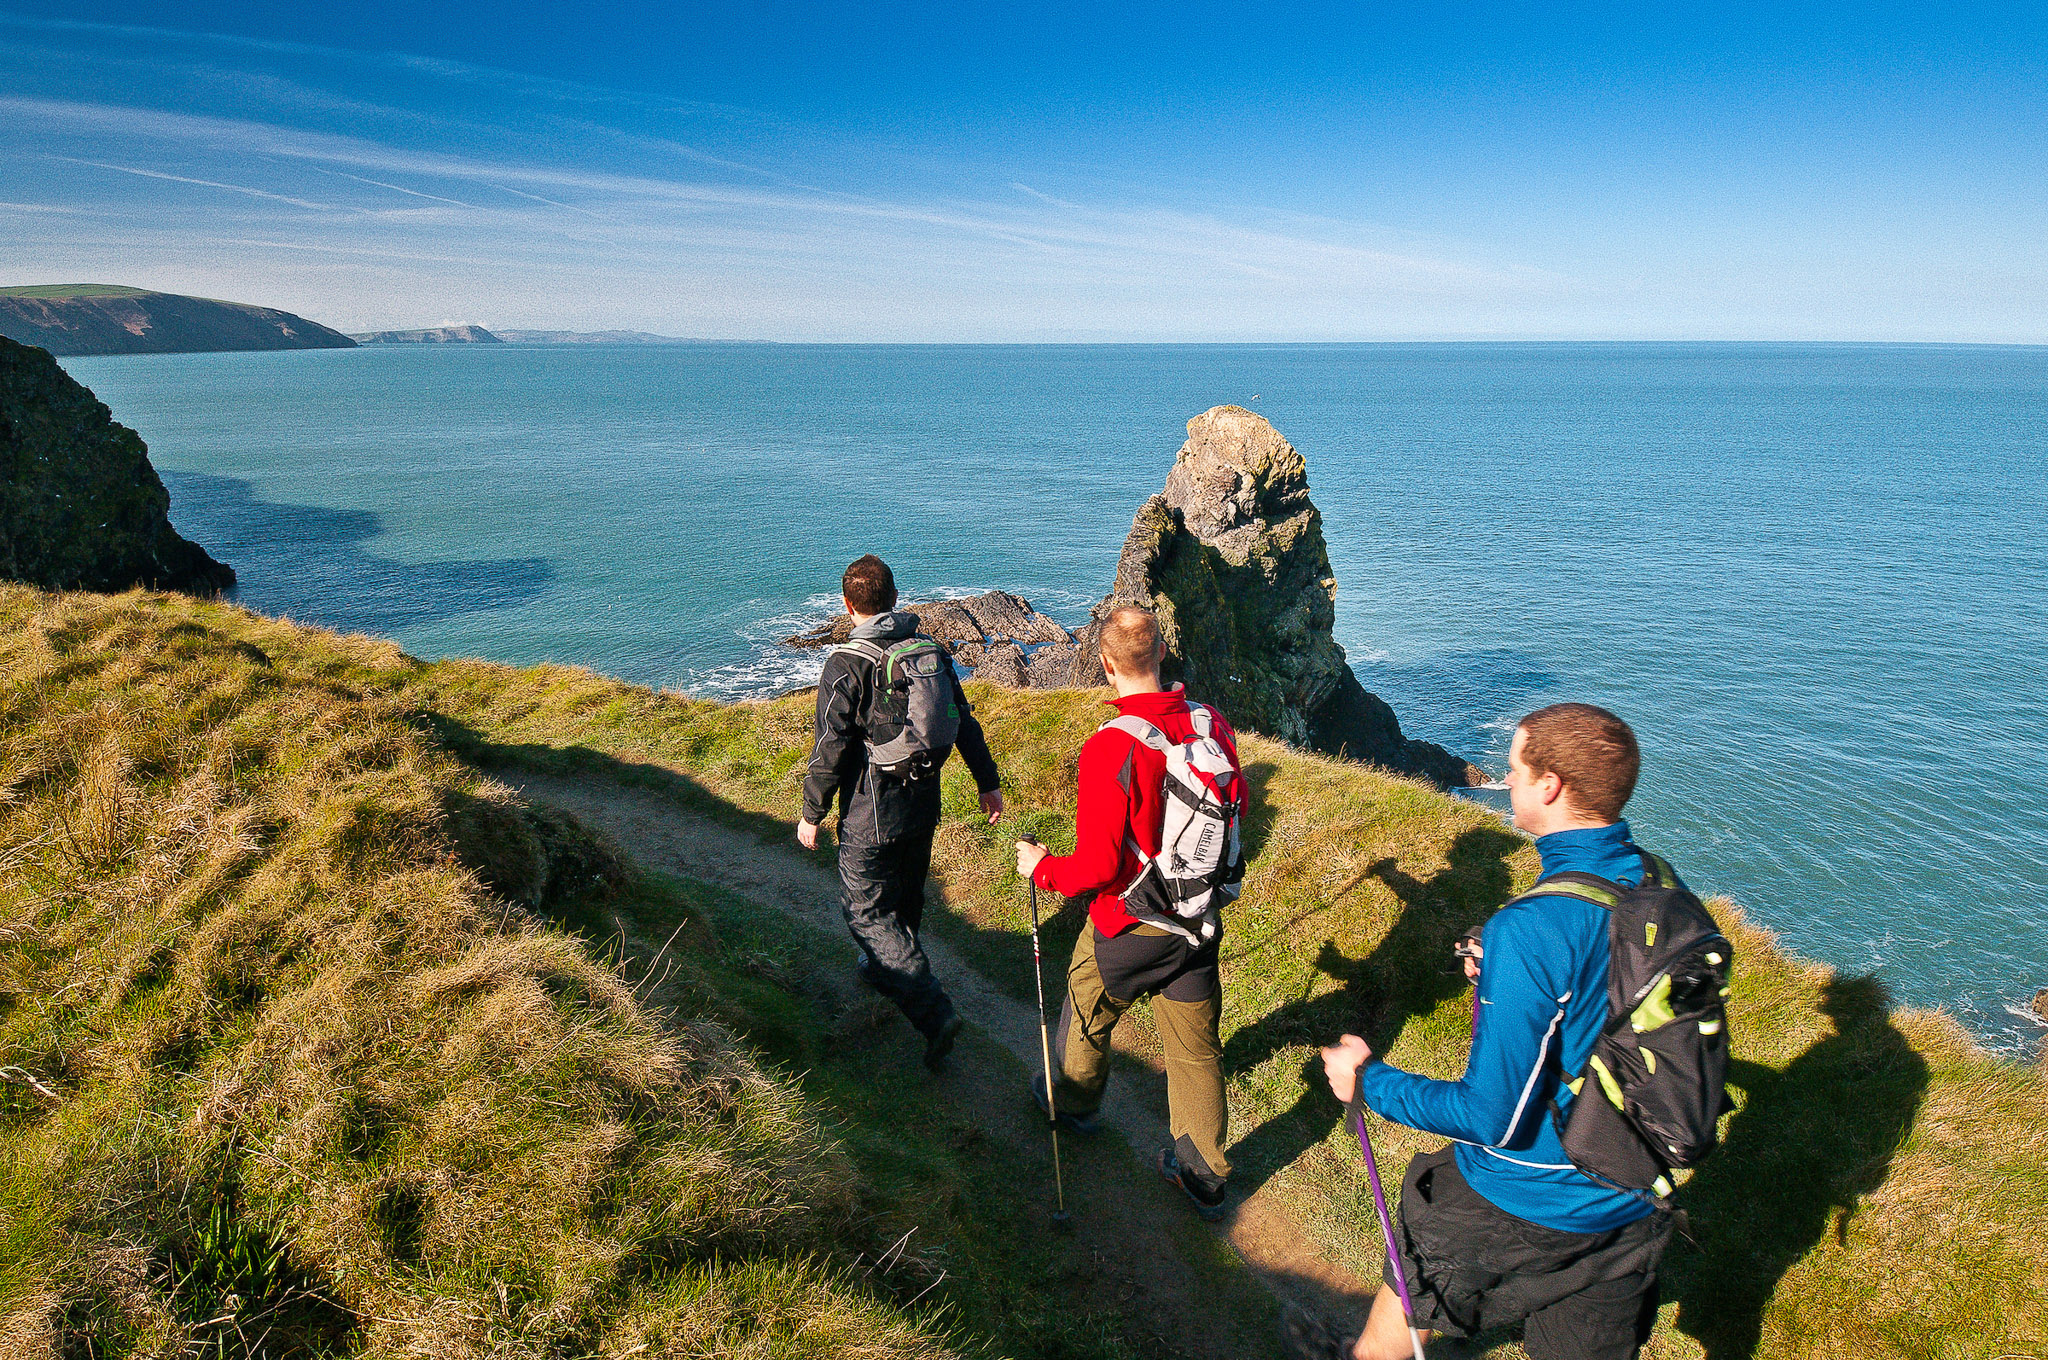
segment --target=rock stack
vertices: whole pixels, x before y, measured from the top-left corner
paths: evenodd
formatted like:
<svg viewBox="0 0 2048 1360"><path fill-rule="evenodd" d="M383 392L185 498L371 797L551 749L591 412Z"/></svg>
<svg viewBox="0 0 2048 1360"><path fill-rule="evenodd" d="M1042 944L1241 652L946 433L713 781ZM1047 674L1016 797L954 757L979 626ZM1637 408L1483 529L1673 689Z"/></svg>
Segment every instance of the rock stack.
<svg viewBox="0 0 2048 1360"><path fill-rule="evenodd" d="M107 407L63 371L47 351L0 338L0 578L60 590L122 591L137 586L211 594L233 585L234 572L173 530L168 518L169 497L137 433L113 421Z"/></svg>
<svg viewBox="0 0 2048 1360"><path fill-rule="evenodd" d="M1319 512L1311 500L1304 459L1263 417L1237 406L1220 406L1194 418L1164 488L1140 506L1122 551L1114 583L1078 637L1016 595L998 591L968 599L904 606L979 679L1014 688L1092 687L1104 684L1098 635L1111 610L1130 603L1156 612L1168 647L1165 678L1183 680L1194 695L1217 704L1236 725L1311 749L1366 761L1454 788L1487 783L1487 774L1434 743L1406 738L1389 706L1362 687L1333 636L1335 583ZM785 643L815 648L846 640L852 621L843 615Z"/></svg>
<svg viewBox="0 0 2048 1360"><path fill-rule="evenodd" d="M1115 607L1133 603L1157 612L1168 647L1168 677L1184 680L1192 693L1214 701L1239 725L1318 751L1348 756L1430 779L1445 788L1486 783L1485 773L1435 744L1404 737L1390 707L1362 687L1333 636L1335 588L1320 513L1311 500L1304 458L1263 417L1237 406L1220 406L1192 419L1163 491L1140 507L1124 546L1114 584L1080 636L1069 684L1102 684L1098 639L1102 622Z"/></svg>

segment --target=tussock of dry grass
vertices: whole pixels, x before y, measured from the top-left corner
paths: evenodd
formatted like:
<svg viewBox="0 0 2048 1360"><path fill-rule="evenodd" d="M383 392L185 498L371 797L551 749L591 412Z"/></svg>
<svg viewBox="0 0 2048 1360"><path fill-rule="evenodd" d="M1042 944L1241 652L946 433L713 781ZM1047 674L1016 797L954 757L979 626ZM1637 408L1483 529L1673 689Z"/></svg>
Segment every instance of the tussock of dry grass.
<svg viewBox="0 0 2048 1360"><path fill-rule="evenodd" d="M793 1087L762 1072L716 1024L658 1024L618 975L516 903L601 892L618 865L587 833L517 806L447 756L395 696L421 669L385 644L336 637L178 598L59 596L0 589L0 1299L0 1353L13 1357L269 1353L435 1357L604 1355L927 1357L946 1353L936 1338L840 1273L860 1237L853 1166Z"/></svg>

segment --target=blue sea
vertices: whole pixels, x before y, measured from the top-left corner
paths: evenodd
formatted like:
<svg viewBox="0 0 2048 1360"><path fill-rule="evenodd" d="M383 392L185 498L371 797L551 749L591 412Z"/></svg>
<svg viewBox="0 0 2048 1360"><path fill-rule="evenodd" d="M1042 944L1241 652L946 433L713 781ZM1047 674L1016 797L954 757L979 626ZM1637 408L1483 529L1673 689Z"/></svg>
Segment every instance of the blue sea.
<svg viewBox="0 0 2048 1360"><path fill-rule="evenodd" d="M1339 583L1337 632L1366 686L1391 702L1406 728L1498 770L1516 717L1562 697L1607 704L1636 725L1647 756L1630 821L1696 885L1732 895L1796 949L1850 971L1877 971L1903 1002L1945 1006L1996 1048L2017 1054L2041 1035L2022 1005L2048 978L2048 509L2048 348L1786 345L1451 344L1328 346L464 346L66 360L66 366L145 437L172 493L174 522L239 570L241 601L263 611L392 636L415 654L581 663L638 682L730 697L803 684L818 662L773 642L824 613L846 560L868 550L887 557L910 597L1008 587L1072 622L1106 589L1134 509L1162 483L1192 414L1231 401L1264 413L1306 456Z"/></svg>

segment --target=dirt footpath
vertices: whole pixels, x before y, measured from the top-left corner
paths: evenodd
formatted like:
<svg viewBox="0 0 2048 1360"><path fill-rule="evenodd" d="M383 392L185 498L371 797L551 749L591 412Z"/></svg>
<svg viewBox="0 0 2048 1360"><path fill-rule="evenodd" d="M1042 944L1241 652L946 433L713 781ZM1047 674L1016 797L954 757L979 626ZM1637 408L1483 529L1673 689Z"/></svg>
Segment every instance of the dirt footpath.
<svg viewBox="0 0 2048 1360"><path fill-rule="evenodd" d="M1281 1303L1302 1305L1320 1314L1361 1320L1378 1285L1324 1261L1295 1223L1259 1194L1233 1199L1234 1211L1217 1225L1204 1225L1152 1169L1150 1157L1171 1142L1164 1115L1126 1082L1113 1081L1100 1116L1124 1136L1136 1159L1063 1138L1077 1257L1096 1280L1115 1281L1114 1299L1131 1318L1148 1354L1251 1358L1280 1352L1269 1309L1254 1321L1227 1300L1203 1297L1214 1283L1189 1277L1172 1242L1190 1232L1213 1231ZM798 854L694 813L660 791L618 784L595 776L560 776L501 769L493 774L532 801L554 805L601 829L643 865L724 887L838 937L845 935L832 874ZM925 949L962 1015L990 1041L1010 1051L1029 1073L1041 1071L1040 1035L1032 1007L997 990L940 940L926 936ZM1032 1112L1012 1070L975 1064L971 1044L949 1064L944 1088L999 1140L1034 1146L1046 1138L1042 1117ZM1126 1050L1156 1068L1154 1059Z"/></svg>

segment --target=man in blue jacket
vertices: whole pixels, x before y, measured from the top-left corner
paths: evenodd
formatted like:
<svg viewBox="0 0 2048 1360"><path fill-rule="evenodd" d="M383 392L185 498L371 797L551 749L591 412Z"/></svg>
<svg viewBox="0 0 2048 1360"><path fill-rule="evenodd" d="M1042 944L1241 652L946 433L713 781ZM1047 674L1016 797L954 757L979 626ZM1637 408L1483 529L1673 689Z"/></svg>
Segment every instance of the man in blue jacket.
<svg viewBox="0 0 2048 1360"><path fill-rule="evenodd" d="M1567 1111L1574 1094L1563 1082L1582 1070L1607 1017L1609 913L1579 898L1545 894L1511 904L1486 922L1478 958L1465 961L1477 981L1477 1016L1467 1069L1459 1081L1433 1081L1375 1060L1364 1040L1351 1034L1321 1052L1332 1093L1348 1104L1356 1083L1366 1105L1389 1120L1455 1140L1451 1147L1415 1157L1404 1178L1399 1233L1419 1330L1462 1336L1526 1320L1524 1347L1532 1360L1630 1360L1648 1338L1656 1314L1658 1266L1671 1224L1644 1196L1598 1183L1572 1166L1561 1144L1551 1105ZM1643 868L1620 813L1636 782L1641 758L1633 731L1611 712L1586 704L1557 704L1528 715L1513 734L1507 780L1516 824L1536 837L1544 877L1570 869L1633 885ZM1401 1360L1412 1349L1398 1296L1384 1286L1352 1351L1355 1360Z"/></svg>

